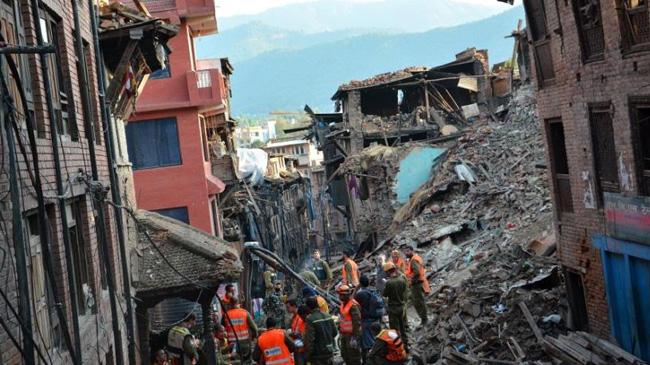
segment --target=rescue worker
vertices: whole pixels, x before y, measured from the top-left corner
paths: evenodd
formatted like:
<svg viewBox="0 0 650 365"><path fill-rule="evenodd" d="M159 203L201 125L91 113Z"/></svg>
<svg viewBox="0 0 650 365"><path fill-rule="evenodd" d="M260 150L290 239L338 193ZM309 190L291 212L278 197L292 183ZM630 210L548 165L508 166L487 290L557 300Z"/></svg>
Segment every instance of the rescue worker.
<svg viewBox="0 0 650 365"><path fill-rule="evenodd" d="M375 336L371 333L370 328L373 323L381 321L381 317L383 316L383 302L373 290L369 288L370 282L368 277L363 274L360 278L360 288L355 294L354 299L359 303L361 312L361 328L362 332L361 341L362 358L364 365L366 362L366 355L373 346ZM376 308L376 307L381 304L381 308ZM380 300L372 300L376 298Z"/></svg>
<svg viewBox="0 0 650 365"><path fill-rule="evenodd" d="M408 359L408 355L401 337L397 331L393 329L382 329L380 323L373 323L371 330L376 339L375 344L368 354L369 364L372 365L402 365L406 363Z"/></svg>
<svg viewBox="0 0 650 365"><path fill-rule="evenodd" d="M387 298L387 309L389 320L389 324L390 328L397 330L403 341L408 352L407 316L406 318L406 304L408 296L408 283L405 277L397 269L393 262L389 261L384 266L384 270L387 274L389 278L385 285L382 296Z"/></svg>
<svg viewBox="0 0 650 365"><path fill-rule="evenodd" d="M154 361L151 365L170 365L168 353L163 349L157 351L155 357Z"/></svg>
<svg viewBox="0 0 650 365"><path fill-rule="evenodd" d="M346 250L343 255L342 281L342 284L353 288L358 287L359 283L359 271L358 266L352 257L355 253L351 250Z"/></svg>
<svg viewBox="0 0 650 365"><path fill-rule="evenodd" d="M407 268L405 273L411 284L411 301L417 312L421 320L420 326L426 325L428 321L427 311L425 301L425 295L430 294L430 289L425 270L423 259L415 253L412 247L407 247L405 250L405 255L408 259Z"/></svg>
<svg viewBox="0 0 650 365"><path fill-rule="evenodd" d="M391 260L398 270L403 273L406 271L406 263L402 258L401 253L397 250L393 250L391 253Z"/></svg>
<svg viewBox="0 0 650 365"><path fill-rule="evenodd" d="M373 261L375 268L375 289L380 293L384 292L383 291L386 280L386 274L383 269L383 265L386 263L386 259L385 255L381 254L374 257Z"/></svg>
<svg viewBox="0 0 650 365"><path fill-rule="evenodd" d="M232 355L232 351L234 347L234 343L229 343L227 337L225 329L221 324L215 322L213 335L215 344L215 351L216 365L229 365L233 357Z"/></svg>
<svg viewBox="0 0 650 365"><path fill-rule="evenodd" d="M315 297L311 297L305 300L310 313L307 317L305 328L305 334L304 341L306 362L312 365L333 365L333 359L336 347L335 344L335 338L337 334L336 326L332 317L327 313L322 312Z"/></svg>
<svg viewBox="0 0 650 365"><path fill-rule="evenodd" d="M296 345L296 350L294 354L295 365L305 365L304 346L305 324L303 317L299 313L297 300L293 299L288 300L286 305L287 311L291 316L290 326L288 331L289 337L293 340Z"/></svg>
<svg viewBox="0 0 650 365"><path fill-rule="evenodd" d="M305 303L309 298L313 298L316 300L319 307L320 311L326 314L330 314L329 307L329 306L326 300L316 292L316 290L310 287L304 287L302 293Z"/></svg>
<svg viewBox="0 0 650 365"><path fill-rule="evenodd" d="M231 301L233 308L227 311L226 314L222 320L222 323L226 329L228 341L235 344L237 353L243 364L250 364L251 350L253 342L258 335L258 328L249 312L241 308L237 297L233 297Z"/></svg>
<svg viewBox="0 0 650 365"><path fill-rule="evenodd" d="M315 274L321 283L321 288L326 289L331 285L333 277L331 269L329 265L326 261L321 259L321 254L319 250L315 249L312 254L312 267L311 271Z"/></svg>
<svg viewBox="0 0 650 365"><path fill-rule="evenodd" d="M273 292L274 288L274 284L276 280L276 273L273 267L269 266L268 266L267 270L263 273L263 277L265 286L266 293L265 291L265 296L267 296Z"/></svg>
<svg viewBox="0 0 650 365"><path fill-rule="evenodd" d="M278 328L275 318L269 316L266 320L266 330L259 337L256 345L253 351L252 357L258 364L271 365L294 365L293 353L296 348L294 343L288 336L283 329Z"/></svg>
<svg viewBox="0 0 650 365"><path fill-rule="evenodd" d="M227 284L225 287L225 292L223 298L221 298L221 302L223 305L224 312L225 311L232 309L231 299L236 296L234 284Z"/></svg>
<svg viewBox="0 0 650 365"><path fill-rule="evenodd" d="M199 358L198 350L198 342L195 337L191 334L190 329L196 325L196 317L192 312L185 316L185 317L181 323L171 328L168 335L168 339L167 343L172 365L187 365L196 364Z"/></svg>
<svg viewBox="0 0 650 365"><path fill-rule="evenodd" d="M282 297L283 295L282 288L282 282L276 281L274 285L274 289L264 300L262 307L267 317L271 317L275 318L276 322L280 328L285 328L285 317L286 315L284 302Z"/></svg>
<svg viewBox="0 0 650 365"><path fill-rule="evenodd" d="M341 303L340 312L339 331L341 335L341 355L346 365L361 365L361 360L360 342L361 334L361 310L359 304L352 297L352 289L347 285L340 285L337 289Z"/></svg>
<svg viewBox="0 0 650 365"><path fill-rule="evenodd" d="M299 273L300 277L307 282L317 287L321 286L321 282L318 278L315 273L309 270L305 270Z"/></svg>

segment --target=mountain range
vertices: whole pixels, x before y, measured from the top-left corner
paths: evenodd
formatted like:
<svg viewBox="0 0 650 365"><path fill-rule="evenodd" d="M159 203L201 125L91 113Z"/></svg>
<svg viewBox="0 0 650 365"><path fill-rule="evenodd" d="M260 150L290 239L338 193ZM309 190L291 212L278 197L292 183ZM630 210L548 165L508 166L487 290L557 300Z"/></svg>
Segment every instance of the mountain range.
<svg viewBox="0 0 650 365"><path fill-rule="evenodd" d="M319 111L330 112L333 107L330 98L339 85L353 79L360 79L410 66L436 66L453 60L455 54L471 47L488 49L492 64L502 61L512 56L513 38L505 38L524 16L522 7L515 7L488 18L455 26L438 28L418 33L404 33L392 31L385 27L375 27L381 22L361 23L364 27L313 33L289 29L266 23L262 17L223 31L218 36L198 38L197 43L197 52L200 58L229 57L235 69L232 79L233 94L232 109L235 116L263 116L272 111L283 110L301 110L306 103ZM441 0L427 0L437 3ZM407 2L420 0L402 0ZM375 29L370 28L374 23Z"/></svg>

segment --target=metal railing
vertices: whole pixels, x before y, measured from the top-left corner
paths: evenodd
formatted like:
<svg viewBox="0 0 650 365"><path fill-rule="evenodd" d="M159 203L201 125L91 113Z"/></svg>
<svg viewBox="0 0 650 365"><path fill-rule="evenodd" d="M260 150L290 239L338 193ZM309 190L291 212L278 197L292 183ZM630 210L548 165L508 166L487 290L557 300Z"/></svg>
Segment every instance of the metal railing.
<svg viewBox="0 0 650 365"><path fill-rule="evenodd" d="M208 70L200 70L202 71L197 71L197 87L200 88L206 88L211 87L211 78L210 71Z"/></svg>

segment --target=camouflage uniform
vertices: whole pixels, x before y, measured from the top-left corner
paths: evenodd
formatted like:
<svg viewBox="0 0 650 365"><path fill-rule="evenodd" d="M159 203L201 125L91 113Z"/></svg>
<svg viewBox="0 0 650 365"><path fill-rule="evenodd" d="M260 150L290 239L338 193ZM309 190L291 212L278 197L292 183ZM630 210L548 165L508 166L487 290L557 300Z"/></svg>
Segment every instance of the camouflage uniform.
<svg viewBox="0 0 650 365"><path fill-rule="evenodd" d="M285 324L286 310L280 293L274 291L267 296L264 301L263 305L263 309L267 317L273 317L276 321L278 328L285 328Z"/></svg>

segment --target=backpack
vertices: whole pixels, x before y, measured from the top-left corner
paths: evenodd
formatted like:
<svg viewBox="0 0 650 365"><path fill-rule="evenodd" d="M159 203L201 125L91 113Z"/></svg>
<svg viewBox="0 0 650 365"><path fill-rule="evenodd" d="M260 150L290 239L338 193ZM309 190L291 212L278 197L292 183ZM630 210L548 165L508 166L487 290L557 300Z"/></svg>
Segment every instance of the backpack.
<svg viewBox="0 0 650 365"><path fill-rule="evenodd" d="M383 298L374 290L368 290L370 296L367 314L367 318L380 319L385 313L385 304Z"/></svg>

